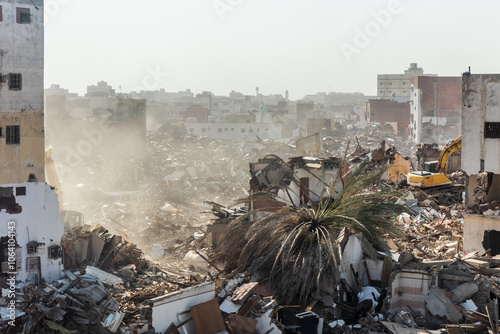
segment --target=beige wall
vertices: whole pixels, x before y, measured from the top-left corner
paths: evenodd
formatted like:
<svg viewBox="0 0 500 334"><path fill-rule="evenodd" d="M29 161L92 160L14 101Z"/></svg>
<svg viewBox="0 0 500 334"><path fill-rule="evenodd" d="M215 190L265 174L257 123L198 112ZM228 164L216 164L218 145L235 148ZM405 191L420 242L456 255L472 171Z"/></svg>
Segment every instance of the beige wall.
<svg viewBox="0 0 500 334"><path fill-rule="evenodd" d="M482 244L484 237L484 231L489 230L493 230L500 231L500 216L469 215L464 215L463 246L464 253L469 253L477 251L481 253L485 251L485 250Z"/></svg>
<svg viewBox="0 0 500 334"><path fill-rule="evenodd" d="M410 160L407 160L402 157L398 154L396 153L393 160L389 160L388 162L387 177L388 180L393 182L396 183L401 175L406 175L411 172L410 171Z"/></svg>
<svg viewBox="0 0 500 334"><path fill-rule="evenodd" d="M15 112L11 113L5 112L0 112L0 126L2 130L2 135L0 138L0 163L2 170L0 174L0 184L19 183L28 181L29 174L34 172L39 182L45 182L44 167L44 154L45 150L44 145L44 116L43 111L26 111L24 112ZM6 144L6 127L12 125L20 125L20 144Z"/></svg>

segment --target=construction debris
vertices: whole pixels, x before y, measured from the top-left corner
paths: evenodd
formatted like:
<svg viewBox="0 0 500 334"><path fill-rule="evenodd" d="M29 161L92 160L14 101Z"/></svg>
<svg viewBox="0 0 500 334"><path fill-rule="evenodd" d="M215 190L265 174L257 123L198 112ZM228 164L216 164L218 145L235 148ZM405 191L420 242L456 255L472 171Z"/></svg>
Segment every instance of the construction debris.
<svg viewBox="0 0 500 334"><path fill-rule="evenodd" d="M396 138L391 127L375 126L354 130L352 143L334 136L324 136L320 145L325 158L296 156L292 145L280 143L235 144L229 141L189 137L180 125L170 124L149 137L146 155L136 160L107 162L83 161L80 168L92 171L76 184L64 180L68 175L62 172L63 185L81 190L82 198L65 196L68 225L62 242L64 253L64 277L50 284L43 282L37 286L16 285L17 310L13 315L17 327L24 333L296 333L439 333L498 332L498 297L500 293L500 259L490 251L465 254L464 249L464 214L472 212L462 205L462 193L431 192L405 185L403 177L418 159L410 157L415 147L407 146L395 148ZM376 248L361 234L345 227L337 240L342 253L340 281L322 282L304 305L298 300L282 305L269 282L249 272L228 274L214 256L230 224L248 219L258 219L287 206L304 206L314 210L326 187L333 186L332 199L341 192L350 176L362 162L368 162L374 167L386 165L389 170L380 182L365 190L372 193L395 190L389 200L406 208L405 212L392 218L392 223L403 231L403 235L385 234L386 249ZM471 211L485 215L496 215L500 205L495 202L485 202L490 182L486 173L477 183L475 195L480 202ZM1 299L2 331L9 330L10 313L5 297ZM430 160L438 147L422 147L418 162ZM467 175L457 170L448 177L456 184L463 185ZM95 187L94 175L108 175L110 183L105 186ZM251 201L237 201L250 194ZM84 211L86 224L78 211Z"/></svg>

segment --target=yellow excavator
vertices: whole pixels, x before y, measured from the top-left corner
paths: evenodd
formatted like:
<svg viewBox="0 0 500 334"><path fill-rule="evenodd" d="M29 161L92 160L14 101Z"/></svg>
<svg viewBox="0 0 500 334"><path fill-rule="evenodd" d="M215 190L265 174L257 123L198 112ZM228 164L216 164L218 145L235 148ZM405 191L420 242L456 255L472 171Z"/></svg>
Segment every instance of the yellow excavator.
<svg viewBox="0 0 500 334"><path fill-rule="evenodd" d="M422 188L426 188L451 184L451 180L447 177L448 163L450 156L462 146L462 136L459 136L445 147L441 152L437 161L426 162L424 165L424 171L414 171L407 174L407 183L410 185Z"/></svg>

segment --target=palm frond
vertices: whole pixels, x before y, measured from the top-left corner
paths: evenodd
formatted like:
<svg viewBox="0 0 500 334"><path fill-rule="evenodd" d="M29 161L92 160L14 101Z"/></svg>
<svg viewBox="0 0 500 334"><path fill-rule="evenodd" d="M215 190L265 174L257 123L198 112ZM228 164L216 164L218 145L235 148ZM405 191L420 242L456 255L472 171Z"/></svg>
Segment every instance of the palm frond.
<svg viewBox="0 0 500 334"><path fill-rule="evenodd" d="M392 218L406 210L403 206L394 204L387 200L399 194L394 192L371 191L370 188L379 181L386 168L380 167L370 169L368 162L364 162L349 171L350 175L340 194L333 199L331 191L322 197L316 209L298 208L284 208L263 218L251 222L245 217L232 222L219 250L217 256L218 260L225 263L225 271L231 273L246 271L258 275L259 279L270 283L275 296L280 302L288 303L298 299L304 302L317 293L323 281L328 280L339 281L340 277L341 248L337 241L339 235L344 228L363 234L370 243L379 246L385 243L383 237L388 233L399 234ZM253 195L252 199L263 198L264 195ZM338 177L344 179L346 174Z"/></svg>

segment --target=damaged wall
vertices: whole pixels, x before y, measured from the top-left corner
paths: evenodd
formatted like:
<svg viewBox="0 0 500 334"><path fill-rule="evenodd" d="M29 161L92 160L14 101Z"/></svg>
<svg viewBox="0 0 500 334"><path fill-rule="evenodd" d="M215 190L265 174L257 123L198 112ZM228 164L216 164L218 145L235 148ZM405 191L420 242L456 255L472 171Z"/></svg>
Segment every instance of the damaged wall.
<svg viewBox="0 0 500 334"><path fill-rule="evenodd" d="M9 227L14 227L17 245L17 281L34 283L40 282L40 274L45 281L50 282L60 278L63 267L62 260L62 253L59 246L64 229L64 225L59 212L59 205L56 193L51 188L49 184L38 182L3 185L0 189L1 196L0 201L5 202L7 197L15 203L7 206L0 210L0 234L3 242L0 247L5 248L5 242L10 231ZM4 262L8 262L4 254L0 252L2 259L2 272L5 272ZM9 210L14 206L17 210Z"/></svg>
<svg viewBox="0 0 500 334"><path fill-rule="evenodd" d="M396 183L400 177L408 174L411 170L411 164L409 159L403 158L399 153L395 153L393 158L389 158L387 163L388 167L386 172L387 176L387 180Z"/></svg>
<svg viewBox="0 0 500 334"><path fill-rule="evenodd" d="M316 164L311 164L311 166L306 166L295 170L294 174L297 180L299 180L300 184L293 182L289 186L291 198L295 206L299 206L308 201L319 202L323 189L330 187L337 177L338 169L332 167L331 169L322 167L320 163ZM343 186L342 182L338 182L335 187L335 192L334 197L343 190ZM282 198L287 198L282 195L281 195Z"/></svg>
<svg viewBox="0 0 500 334"><path fill-rule="evenodd" d="M2 173L0 173L0 184L19 182L27 182L29 178L30 174L34 174L39 182L45 182L45 176L44 168L45 158L44 135L44 115L43 111L29 111L24 112L0 112L0 158L2 169ZM11 126L17 126L20 133L19 142L8 144L12 138L7 138L7 134L10 134L12 130L8 131Z"/></svg>
<svg viewBox="0 0 500 334"><path fill-rule="evenodd" d="M405 312L411 311L408 307L409 304L413 310L422 314L425 314L425 300L429 294L431 283L431 277L426 271L408 270L403 270L395 275L391 288L391 293L390 312L393 314L397 313L402 310L407 311Z"/></svg>
<svg viewBox="0 0 500 334"><path fill-rule="evenodd" d="M375 281L382 282L382 275L384 267L384 259L368 259L365 253L369 251L374 251L374 249L370 250L365 250L364 245L361 239L362 238L361 234L354 234L348 236L347 242L343 248L340 267L341 278L345 279L347 283L353 290L359 292L359 288L362 286L369 286ZM364 262L364 261L366 261L366 268Z"/></svg>
<svg viewBox="0 0 500 334"><path fill-rule="evenodd" d="M165 332L172 323L176 325L180 324L183 321L190 318L188 313L191 306L194 306L208 301L215 298L215 284L213 281L208 283L181 290L162 296L154 298L149 301L152 306L152 325L155 329L155 331L161 333ZM186 325L186 331L183 326L179 330L183 333L194 333L194 330L192 322Z"/></svg>
<svg viewBox="0 0 500 334"><path fill-rule="evenodd" d="M462 87L463 101L462 119L463 125L462 136L462 169L469 175L476 174L481 171L485 171L500 174L500 74L479 74L475 75L463 76L463 89Z"/></svg>
<svg viewBox="0 0 500 334"><path fill-rule="evenodd" d="M321 138L320 133L316 133L309 136L302 138L296 140L297 156L301 156L320 157L321 153Z"/></svg>
<svg viewBox="0 0 500 334"><path fill-rule="evenodd" d="M472 215L464 215L464 229L463 233L464 237L463 244L464 253L469 253L479 251L480 253L485 251L483 244L484 239L486 231L500 231L500 220L498 216ZM497 241L500 243L500 240Z"/></svg>
<svg viewBox="0 0 500 334"><path fill-rule="evenodd" d="M0 5L2 9L2 19L0 23L0 159L2 163L2 172L0 176L0 184L6 183L27 182L29 174L34 173L39 181L44 181L44 150L43 92L44 44L43 13L43 1L15 0L17 1L0 1Z"/></svg>

